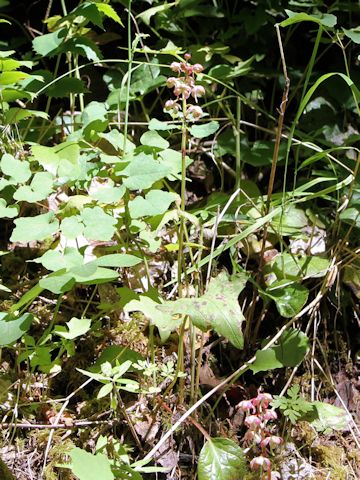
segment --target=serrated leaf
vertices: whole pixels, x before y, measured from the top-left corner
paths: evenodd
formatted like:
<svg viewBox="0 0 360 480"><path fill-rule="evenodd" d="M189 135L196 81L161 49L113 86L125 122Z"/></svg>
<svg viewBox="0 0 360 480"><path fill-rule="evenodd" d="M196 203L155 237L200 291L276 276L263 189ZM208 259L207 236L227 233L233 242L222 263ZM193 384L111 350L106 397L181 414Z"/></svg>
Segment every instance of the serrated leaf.
<svg viewBox="0 0 360 480"><path fill-rule="evenodd" d="M71 466L72 472L81 480L114 480L114 476L112 472L110 463L108 459L105 455L100 453L95 455L93 455L77 447L72 449L69 453L72 461Z"/></svg>
<svg viewBox="0 0 360 480"><path fill-rule="evenodd" d="M93 208L86 208L81 212L80 217L83 222L85 227L83 233L85 237L91 240L108 241L112 238L115 232L116 228L117 220L112 216L107 214L99 207L95 207Z"/></svg>
<svg viewBox="0 0 360 480"><path fill-rule="evenodd" d="M169 146L169 142L166 140L154 130L149 130L142 135L140 139L140 143L143 145L154 147L161 149L167 149Z"/></svg>
<svg viewBox="0 0 360 480"><path fill-rule="evenodd" d="M214 438L207 440L200 453L198 464L198 480L242 480L247 472L245 456L242 448L241 448L232 440L225 438Z"/></svg>
<svg viewBox="0 0 360 480"><path fill-rule="evenodd" d="M22 120L32 117L36 117L46 119L50 118L47 113L42 111L32 110L22 108L18 107L13 107L15 108L11 108L5 112L4 123L11 125L19 122Z"/></svg>
<svg viewBox="0 0 360 480"><path fill-rule="evenodd" d="M153 156L142 153L140 153L133 158L130 163L125 169L121 171L121 175L127 176L126 177L123 182L126 187L132 190L141 190L150 188L155 182L162 179L167 175L171 173L171 170L157 161L153 159Z"/></svg>
<svg viewBox="0 0 360 480"><path fill-rule="evenodd" d="M10 314L2 312L0 315L0 346L4 346L12 344L28 331L32 322L33 318L32 314L27 313L19 317L14 316Z"/></svg>
<svg viewBox="0 0 360 480"><path fill-rule="evenodd" d="M10 239L13 242L20 242L41 241L51 236L57 232L59 227L59 222L55 217L53 211L48 213L39 215L34 217L20 218L15 220L15 229L14 229Z"/></svg>
<svg viewBox="0 0 360 480"><path fill-rule="evenodd" d="M216 121L210 121L212 122L197 125L193 125L189 130L192 136L196 138L204 138L208 136L213 135L219 128L219 123Z"/></svg>
<svg viewBox="0 0 360 480"><path fill-rule="evenodd" d="M167 211L171 203L175 201L179 197L175 193L158 190L152 190L147 194L146 193L145 198L138 196L133 200L129 202L129 210L131 218L139 218L147 216L161 215Z"/></svg>
<svg viewBox="0 0 360 480"><path fill-rule="evenodd" d="M253 372L256 373L284 367L294 367L302 361L309 349L309 339L304 333L296 329L290 329L284 332L277 345L266 350L258 350L256 353L256 360L250 367Z"/></svg>
<svg viewBox="0 0 360 480"><path fill-rule="evenodd" d="M42 35L35 38L32 43L34 51L42 56L50 56L55 55L56 51L64 41L67 33L66 27L61 29L54 32Z"/></svg>
<svg viewBox="0 0 360 480"><path fill-rule="evenodd" d="M179 2L170 2L172 3L168 3L153 7L152 7L137 15L137 18L140 18L145 24L149 26L151 18L158 13L161 13L171 8L177 4Z"/></svg>
<svg viewBox="0 0 360 480"><path fill-rule="evenodd" d="M13 218L18 216L18 207L15 205L11 205L7 206L6 202L4 199L0 198L0 218Z"/></svg>
<svg viewBox="0 0 360 480"><path fill-rule="evenodd" d="M104 3L97 3L95 4L98 10L107 17L110 18L122 26L124 26L119 16L112 6L108 4Z"/></svg>
<svg viewBox="0 0 360 480"><path fill-rule="evenodd" d="M81 318L81 319L74 317L68 322L66 322L67 330L63 327L55 327L54 332L58 335L66 339L72 340L87 333L91 327L91 319Z"/></svg>
<svg viewBox="0 0 360 480"><path fill-rule="evenodd" d="M172 315L179 314L188 315L196 326L204 332L212 328L220 335L225 336L236 348L243 349L243 336L241 328L244 317L239 305L238 296L245 286L248 277L244 275L238 275L230 277L223 271L217 276L210 281L208 291L202 296L198 298L182 298L173 302L169 301L157 307L159 310Z"/></svg>

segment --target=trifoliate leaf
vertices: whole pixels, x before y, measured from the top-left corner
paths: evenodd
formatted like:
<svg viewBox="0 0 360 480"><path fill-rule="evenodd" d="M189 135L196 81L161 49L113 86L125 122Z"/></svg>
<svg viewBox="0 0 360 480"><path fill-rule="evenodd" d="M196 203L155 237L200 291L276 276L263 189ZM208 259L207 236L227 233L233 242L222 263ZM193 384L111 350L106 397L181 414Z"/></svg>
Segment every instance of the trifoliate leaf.
<svg viewBox="0 0 360 480"><path fill-rule="evenodd" d="M93 240L97 240L106 241L111 240L115 232L116 228L117 220L112 216L107 214L99 207L95 207L93 208L85 208L81 213L80 217L84 224L84 236L89 239Z"/></svg>
<svg viewBox="0 0 360 480"><path fill-rule="evenodd" d="M147 216L161 215L167 211L171 203L175 201L179 197L175 193L158 190L152 190L144 197L138 196L133 200L129 202L129 210L131 218L139 218Z"/></svg>
<svg viewBox="0 0 360 480"><path fill-rule="evenodd" d="M17 216L18 216L18 206L14 205L7 206L6 202L4 199L0 198L0 218L13 218Z"/></svg>
<svg viewBox="0 0 360 480"><path fill-rule="evenodd" d="M39 172L34 175L30 185L26 185L20 186L14 194L14 199L21 201L26 201L30 203L37 202L45 199L49 196L53 189L54 178L50 173L46 172Z"/></svg>
<svg viewBox="0 0 360 480"><path fill-rule="evenodd" d="M1 169L4 175L10 176L10 182L17 183L25 183L31 176L31 172L28 161L22 161L15 159L12 155L5 153L2 157L0 164Z"/></svg>
<svg viewBox="0 0 360 480"><path fill-rule="evenodd" d="M13 242L20 242L41 241L54 234L58 231L59 223L55 217L53 211L48 213L32 217L22 218L16 219L14 222L16 226L11 236L10 240Z"/></svg>

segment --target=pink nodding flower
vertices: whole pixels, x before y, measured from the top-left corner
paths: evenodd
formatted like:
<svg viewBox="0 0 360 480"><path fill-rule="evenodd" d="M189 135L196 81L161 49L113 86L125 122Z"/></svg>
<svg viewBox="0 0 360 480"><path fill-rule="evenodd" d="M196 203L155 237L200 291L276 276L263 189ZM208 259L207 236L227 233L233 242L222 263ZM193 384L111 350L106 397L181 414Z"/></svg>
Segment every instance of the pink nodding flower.
<svg viewBox="0 0 360 480"><path fill-rule="evenodd" d="M176 87L179 82L177 78L173 77L169 77L167 80L167 85L169 88Z"/></svg>
<svg viewBox="0 0 360 480"><path fill-rule="evenodd" d="M170 66L171 70L175 72L180 73L182 70L181 65L183 65L179 62L172 62Z"/></svg>
<svg viewBox="0 0 360 480"><path fill-rule="evenodd" d="M205 90L203 86L199 85L195 85L192 89L191 92L191 94L197 103L198 100L198 97L201 97L205 95Z"/></svg>
<svg viewBox="0 0 360 480"><path fill-rule="evenodd" d="M248 430L245 434L244 436L244 440L248 442L252 442L256 444L260 444L262 439L260 434L252 430Z"/></svg>
<svg viewBox="0 0 360 480"><path fill-rule="evenodd" d="M258 416L254 415L249 415L245 420L244 422L247 427L252 430L255 430L262 425L261 419Z"/></svg>
<svg viewBox="0 0 360 480"><path fill-rule="evenodd" d="M193 119L198 119L202 117L203 115L203 110L198 106L191 105L187 110L186 115L192 115Z"/></svg>
<svg viewBox="0 0 360 480"><path fill-rule="evenodd" d="M261 441L260 445L263 447L270 446L270 448L275 448L281 444L283 443L283 439L281 437L272 435L274 436L271 436L267 437Z"/></svg>
<svg viewBox="0 0 360 480"><path fill-rule="evenodd" d="M263 417L264 420L276 420L278 418L277 415L276 411L272 409L273 410L266 410L268 411L264 412Z"/></svg>
<svg viewBox="0 0 360 480"><path fill-rule="evenodd" d="M252 401L255 406L259 406L266 409L269 405L273 398L272 395L271 395L267 393L259 393L257 397L252 400Z"/></svg>
<svg viewBox="0 0 360 480"><path fill-rule="evenodd" d="M269 459L265 457L261 456L260 456L253 458L250 463L250 468L253 470L259 470L260 468L264 469L269 470L271 466L271 463Z"/></svg>
<svg viewBox="0 0 360 480"><path fill-rule="evenodd" d="M255 409L251 401L252 400L246 400L239 402L239 404L237 406L240 410L244 412L252 410L250 411L254 412L255 410Z"/></svg>
<svg viewBox="0 0 360 480"><path fill-rule="evenodd" d="M175 102L177 101L172 100L168 100L165 103L165 107L163 108L167 111L173 110L178 111L179 109L179 105Z"/></svg>

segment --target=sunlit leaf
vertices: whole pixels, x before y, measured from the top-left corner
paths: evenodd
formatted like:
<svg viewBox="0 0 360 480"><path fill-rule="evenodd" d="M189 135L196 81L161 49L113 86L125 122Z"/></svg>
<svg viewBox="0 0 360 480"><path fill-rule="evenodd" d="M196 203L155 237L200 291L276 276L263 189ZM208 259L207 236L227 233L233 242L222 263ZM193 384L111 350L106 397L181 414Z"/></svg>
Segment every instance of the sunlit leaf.
<svg viewBox="0 0 360 480"><path fill-rule="evenodd" d="M242 480L247 472L246 461L243 449L232 440L227 438L214 438L207 440L200 453L198 463L198 480Z"/></svg>

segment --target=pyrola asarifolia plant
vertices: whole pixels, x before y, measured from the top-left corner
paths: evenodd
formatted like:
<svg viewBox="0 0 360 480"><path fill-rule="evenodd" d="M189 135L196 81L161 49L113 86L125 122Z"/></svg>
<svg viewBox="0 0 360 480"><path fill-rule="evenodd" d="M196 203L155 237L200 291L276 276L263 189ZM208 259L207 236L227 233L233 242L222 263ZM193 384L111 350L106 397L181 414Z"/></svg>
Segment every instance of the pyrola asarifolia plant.
<svg viewBox="0 0 360 480"><path fill-rule="evenodd" d="M171 70L179 75L176 77L169 77L167 80L167 86L174 89L175 100L168 100L165 104L165 111L172 115L173 118L182 117L189 121L195 121L203 116L203 111L200 106L191 104L187 101L191 96L197 104L198 98L204 96L205 92L204 87L195 83L196 75L202 72L204 68L201 64L197 63L192 65L187 61L191 58L191 54L185 54L185 61L181 62L172 62L170 66Z"/></svg>
<svg viewBox="0 0 360 480"><path fill-rule="evenodd" d="M251 453L256 454L250 462L250 469L254 471L259 471L261 480L274 480L280 478L280 474L276 471L272 471L272 464L270 458L276 448L283 443L283 439L274 434L274 427L268 424L271 421L277 419L277 415L274 409L269 409L270 402L272 401L272 396L267 393L259 393L256 397L249 400L241 401L237 406L241 411L245 413L245 417L244 424L248 429L244 437L244 442L250 449Z"/></svg>

